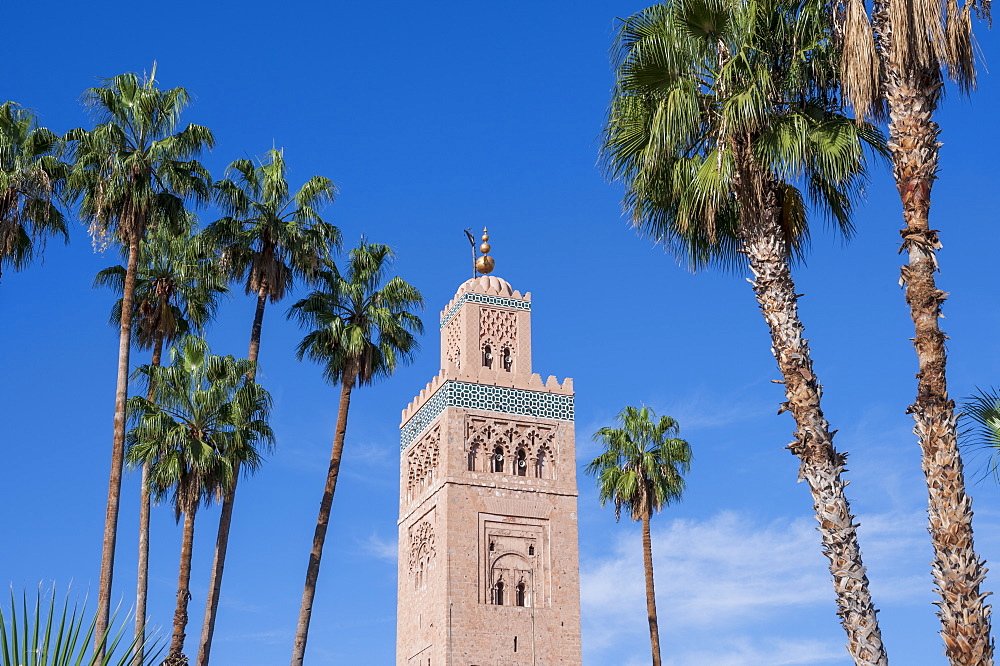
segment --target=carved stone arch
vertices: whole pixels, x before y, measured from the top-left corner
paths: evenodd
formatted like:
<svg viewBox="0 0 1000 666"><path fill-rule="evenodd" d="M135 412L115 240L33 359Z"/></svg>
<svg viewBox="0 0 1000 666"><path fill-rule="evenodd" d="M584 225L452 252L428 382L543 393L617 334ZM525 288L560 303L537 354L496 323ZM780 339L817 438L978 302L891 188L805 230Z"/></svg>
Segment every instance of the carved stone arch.
<svg viewBox="0 0 1000 666"><path fill-rule="evenodd" d="M555 478L555 459L551 448L548 443L544 442L539 445L533 458L534 476L543 479L551 479Z"/></svg>
<svg viewBox="0 0 1000 666"><path fill-rule="evenodd" d="M476 433L466 441L465 451L467 456L467 468L469 472L482 471L487 471L488 465L486 465L488 448L486 441L481 433Z"/></svg>
<svg viewBox="0 0 1000 666"><path fill-rule="evenodd" d="M418 525L411 529L408 562L409 571L413 575L415 586L420 587L423 583L423 578L436 554L434 529L430 522L425 520Z"/></svg>

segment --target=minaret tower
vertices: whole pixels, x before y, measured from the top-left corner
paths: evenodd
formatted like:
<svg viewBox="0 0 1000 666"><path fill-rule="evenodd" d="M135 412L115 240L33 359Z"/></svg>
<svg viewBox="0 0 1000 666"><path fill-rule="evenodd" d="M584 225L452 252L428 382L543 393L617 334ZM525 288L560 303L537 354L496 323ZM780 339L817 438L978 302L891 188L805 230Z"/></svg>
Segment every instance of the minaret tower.
<svg viewBox="0 0 1000 666"><path fill-rule="evenodd" d="M482 255L476 261L477 276L463 283L441 315L441 371L402 413L396 666L577 666L581 663L576 471L572 380L543 379L532 372L530 326L531 296L514 291L505 280L487 275L494 264L484 229Z"/></svg>

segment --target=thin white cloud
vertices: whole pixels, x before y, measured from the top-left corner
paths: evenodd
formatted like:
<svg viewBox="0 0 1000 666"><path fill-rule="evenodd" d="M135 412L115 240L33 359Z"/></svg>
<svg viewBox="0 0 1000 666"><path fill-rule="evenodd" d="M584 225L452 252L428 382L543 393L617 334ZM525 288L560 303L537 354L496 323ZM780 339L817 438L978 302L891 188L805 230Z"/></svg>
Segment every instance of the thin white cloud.
<svg viewBox="0 0 1000 666"><path fill-rule="evenodd" d="M723 511L703 521L677 519L653 526L654 571L661 632L665 661L672 666L711 664L718 666L740 666L845 663L844 639L835 614L835 601L826 558L821 553L819 535L811 518L784 519L762 524L739 512ZM584 560L581 573L583 629L587 663L607 663L612 654L619 663L648 663L648 636L641 540L637 529L622 530L606 558ZM919 513L911 513L862 517L863 541L874 545L866 555L866 564L878 573L879 584L873 587L873 595L898 603L925 603L928 593L928 580L912 575L913 566L899 567L900 561L925 557ZM633 646L621 655L623 645Z"/></svg>
<svg viewBox="0 0 1000 666"><path fill-rule="evenodd" d="M379 559L396 564L398 556L398 546L397 539L394 538L390 540L384 539L375 533L372 533L362 545L364 551Z"/></svg>

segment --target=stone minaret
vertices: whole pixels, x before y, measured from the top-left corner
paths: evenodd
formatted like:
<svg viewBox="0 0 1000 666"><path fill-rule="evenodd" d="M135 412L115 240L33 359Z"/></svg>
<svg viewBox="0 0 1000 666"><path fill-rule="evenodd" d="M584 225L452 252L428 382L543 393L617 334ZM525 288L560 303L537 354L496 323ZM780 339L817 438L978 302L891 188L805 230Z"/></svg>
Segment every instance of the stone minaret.
<svg viewBox="0 0 1000 666"><path fill-rule="evenodd" d="M530 294L521 295L502 279L485 275L465 281L441 315L441 372L402 413L396 666L577 666L581 663L576 470L574 431L574 397L571 378L560 384L553 375L545 382L531 370Z"/></svg>

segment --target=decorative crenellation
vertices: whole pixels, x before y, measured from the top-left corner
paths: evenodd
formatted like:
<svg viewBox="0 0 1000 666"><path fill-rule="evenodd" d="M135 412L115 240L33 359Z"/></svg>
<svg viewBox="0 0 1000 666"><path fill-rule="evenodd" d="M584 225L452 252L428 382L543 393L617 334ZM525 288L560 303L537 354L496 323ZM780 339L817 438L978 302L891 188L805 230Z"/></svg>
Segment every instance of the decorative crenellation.
<svg viewBox="0 0 1000 666"><path fill-rule="evenodd" d="M440 327L444 328L464 303L471 302L518 310L531 311L531 301L518 298L482 294L473 292L466 292L456 299L442 315L441 320Z"/></svg>
<svg viewBox="0 0 1000 666"><path fill-rule="evenodd" d="M574 397L571 392L567 394L479 384L449 380L440 383L437 378L425 391L438 384L433 394L428 399L423 391L418 399L422 406L413 413L417 400L404 412L402 424L400 428L401 450L405 449L417 439L447 406L567 421L573 421L575 417ZM554 376L550 377L546 389L572 390L571 380L567 379L561 388ZM540 388L541 382L539 375L534 375Z"/></svg>
<svg viewBox="0 0 1000 666"><path fill-rule="evenodd" d="M416 445L411 448L407 455L407 497L411 498L418 494L425 488L432 485L440 457L440 426L435 426L422 437Z"/></svg>

